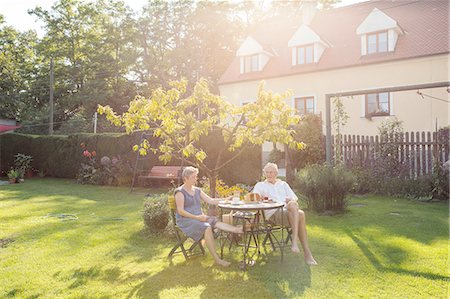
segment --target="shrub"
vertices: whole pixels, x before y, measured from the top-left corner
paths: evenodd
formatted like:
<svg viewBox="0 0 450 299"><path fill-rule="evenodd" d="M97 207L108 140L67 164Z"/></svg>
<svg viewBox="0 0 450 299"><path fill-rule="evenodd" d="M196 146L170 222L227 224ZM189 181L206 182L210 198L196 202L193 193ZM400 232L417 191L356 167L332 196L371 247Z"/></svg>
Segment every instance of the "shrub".
<svg viewBox="0 0 450 299"><path fill-rule="evenodd" d="M2 172L7 172L14 164L14 156L19 152L33 157L32 168L39 170L43 174L54 177L76 178L81 164L85 159L80 153L80 144L83 143L91 149L95 149L101 156L116 157L122 162L119 166L121 175L118 179L120 184L130 184L137 155L131 150L133 145L140 143L141 131L130 134L109 133L95 134L82 133L67 136L57 135L31 135L11 133L0 135L0 164ZM261 146L249 146L240 156L233 160L220 170L219 175L227 184L235 184L241 182L254 185L259 179L261 174ZM214 132L201 140L202 147L208 154L205 163L212 167L216 161L218 150L225 145L220 134ZM153 166L161 163L156 155L151 153L140 162L139 169L149 169ZM227 160L233 155L227 152L222 159ZM174 160L170 165L180 165L181 161ZM151 137L150 142L158 142L157 138Z"/></svg>
<svg viewBox="0 0 450 299"><path fill-rule="evenodd" d="M290 149L288 150L291 157L292 167L296 169L300 169L308 165L323 163L325 160L324 138L322 132L322 123L320 115L306 114L302 119L299 125L294 127L295 133L295 140L300 141L305 143L306 147L301 151Z"/></svg>
<svg viewBox="0 0 450 299"><path fill-rule="evenodd" d="M449 182L450 162L448 161L442 165L435 163L433 169L433 174L432 179L433 187L432 194L433 198L444 200L449 200Z"/></svg>
<svg viewBox="0 0 450 299"><path fill-rule="evenodd" d="M331 167L324 165L310 165L296 173L296 181L295 183L301 194L305 197L307 206L311 209L317 212L330 211L334 211L341 212L345 210L346 206L346 197L353 186L354 180L352 174L340 167Z"/></svg>
<svg viewBox="0 0 450 299"><path fill-rule="evenodd" d="M141 132L131 134L79 134L67 136L45 136L29 135L12 133L0 135L0 164L4 172L14 166L14 156L19 152L33 157L32 168L37 169L49 176L56 177L75 178L84 159L80 152L79 144L84 143L91 148L94 148L104 156L112 157L114 156L119 157L122 162L123 169L122 173L126 174L126 181L130 181L132 171L129 166L133 164L136 158L131 149L133 144L138 143ZM156 163L157 159L153 154L145 162L152 163Z"/></svg>
<svg viewBox="0 0 450 299"><path fill-rule="evenodd" d="M33 159L32 156L27 155L19 153L15 155L14 154L15 159L14 161L14 165L16 169L20 169L22 173L22 177L28 170L31 170L31 163Z"/></svg>
<svg viewBox="0 0 450 299"><path fill-rule="evenodd" d="M369 170L365 169L366 168L357 167L352 170L353 175L355 181L352 189L351 192L357 194L363 194L370 193L374 192L374 178L371 174Z"/></svg>
<svg viewBox="0 0 450 299"><path fill-rule="evenodd" d="M159 233L163 233L168 225L170 216L169 215L169 210L168 205L167 194L162 194L148 197L144 202L143 218L145 226L150 232Z"/></svg>

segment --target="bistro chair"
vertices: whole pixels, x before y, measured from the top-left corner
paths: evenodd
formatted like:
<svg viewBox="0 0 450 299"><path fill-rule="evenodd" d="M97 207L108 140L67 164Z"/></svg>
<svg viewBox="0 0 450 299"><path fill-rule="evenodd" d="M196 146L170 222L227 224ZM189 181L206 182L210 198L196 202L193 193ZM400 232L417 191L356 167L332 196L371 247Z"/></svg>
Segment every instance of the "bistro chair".
<svg viewBox="0 0 450 299"><path fill-rule="evenodd" d="M284 241L285 246L286 245L290 242L288 241L292 242L292 230L291 228L287 226L283 226L274 224L269 220L269 224L270 222L272 226L272 230L276 231L277 230L285 230L286 232L286 237ZM271 233L267 233L262 243L264 247L266 245L267 241L270 241L271 247L272 245L273 250L276 250L276 247L273 239Z"/></svg>
<svg viewBox="0 0 450 299"><path fill-rule="evenodd" d="M177 225L176 218L176 204L174 195L168 195L168 203L170 214L174 227L177 242L169 253L168 258L171 258L174 254L179 253L183 253L186 260L193 256L200 255L204 255L205 251L203 245L201 244L201 240L193 243L187 250L184 245L188 238ZM200 248L200 252L194 252L194 250L197 246Z"/></svg>

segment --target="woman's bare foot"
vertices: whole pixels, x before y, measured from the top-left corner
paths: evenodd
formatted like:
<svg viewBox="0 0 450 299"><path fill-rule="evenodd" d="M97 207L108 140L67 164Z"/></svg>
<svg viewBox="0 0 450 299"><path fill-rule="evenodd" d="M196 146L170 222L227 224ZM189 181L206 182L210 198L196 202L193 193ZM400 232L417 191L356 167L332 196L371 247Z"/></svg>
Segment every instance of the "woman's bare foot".
<svg viewBox="0 0 450 299"><path fill-rule="evenodd" d="M310 252L307 256L305 253L305 260L306 264L311 265L318 265L318 264L314 258L313 257L311 253Z"/></svg>
<svg viewBox="0 0 450 299"><path fill-rule="evenodd" d="M216 260L216 264L220 265L221 266L226 267L230 266L231 263L220 259L218 260Z"/></svg>
<svg viewBox="0 0 450 299"><path fill-rule="evenodd" d="M296 253L300 253L300 250L297 244L296 244L292 246L291 249L292 252L298 254Z"/></svg>

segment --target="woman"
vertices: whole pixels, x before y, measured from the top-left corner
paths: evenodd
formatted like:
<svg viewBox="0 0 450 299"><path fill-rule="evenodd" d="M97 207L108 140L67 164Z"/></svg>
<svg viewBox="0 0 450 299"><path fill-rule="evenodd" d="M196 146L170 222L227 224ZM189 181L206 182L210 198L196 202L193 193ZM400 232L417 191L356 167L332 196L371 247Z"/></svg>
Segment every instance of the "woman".
<svg viewBox="0 0 450 299"><path fill-rule="evenodd" d="M289 184L281 180L277 179L278 173L278 168L276 164L272 163L267 163L263 169L266 180L262 182L258 182L255 186L253 192L257 193L262 196L267 197L278 202L285 203L284 211L267 211L266 218L269 218L277 224L291 225L292 233L292 244L291 251L294 253L299 253L298 241L299 239L303 249L305 261L308 265L317 265L309 247L307 237L305 213L298 208L297 197L290 187ZM282 219L281 216L285 216L287 213L287 219Z"/></svg>
<svg viewBox="0 0 450 299"><path fill-rule="evenodd" d="M195 241L198 241L204 238L208 249L212 255L216 264L226 267L230 265L230 263L219 258L215 248L215 242L213 234L213 228L216 227L222 230L233 233L242 233L242 229L222 222L218 222L216 217L204 215L201 209L201 200L209 204L218 204L220 199L213 199L206 194L199 188L195 187L198 177L198 169L193 167L185 167L182 173L183 185L174 190L177 209L176 220L178 225L185 235L191 238Z"/></svg>

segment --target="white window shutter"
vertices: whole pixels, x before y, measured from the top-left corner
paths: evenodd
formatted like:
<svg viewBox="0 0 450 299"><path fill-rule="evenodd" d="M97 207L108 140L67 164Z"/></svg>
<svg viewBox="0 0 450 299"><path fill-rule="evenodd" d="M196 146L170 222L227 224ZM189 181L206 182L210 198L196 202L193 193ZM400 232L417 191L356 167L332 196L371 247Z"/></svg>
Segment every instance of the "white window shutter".
<svg viewBox="0 0 450 299"><path fill-rule="evenodd" d="M297 63L296 58L297 54L296 56L297 49L296 47L292 47L292 66L295 66Z"/></svg>
<svg viewBox="0 0 450 299"><path fill-rule="evenodd" d="M317 114L317 99L315 95L313 98L314 99L313 101L314 109L313 107L314 111L314 114Z"/></svg>
<svg viewBox="0 0 450 299"><path fill-rule="evenodd" d="M360 103L361 101L361 117L365 117L366 115L365 107L366 109L365 100L366 99L365 95L362 95L361 98Z"/></svg>
<svg viewBox="0 0 450 299"><path fill-rule="evenodd" d="M390 115L393 116L395 115L394 110L394 106L393 93L391 93L393 92L389 93L389 103L390 111Z"/></svg>
<svg viewBox="0 0 450 299"><path fill-rule="evenodd" d="M314 59L313 62L316 63L318 62L318 56L319 56L317 43L314 43L313 46L313 55Z"/></svg>
<svg viewBox="0 0 450 299"><path fill-rule="evenodd" d="M363 34L362 36L361 34L361 54L362 56L367 54L367 50L366 45L367 45L366 43L367 35Z"/></svg>

